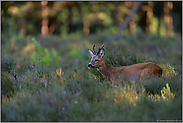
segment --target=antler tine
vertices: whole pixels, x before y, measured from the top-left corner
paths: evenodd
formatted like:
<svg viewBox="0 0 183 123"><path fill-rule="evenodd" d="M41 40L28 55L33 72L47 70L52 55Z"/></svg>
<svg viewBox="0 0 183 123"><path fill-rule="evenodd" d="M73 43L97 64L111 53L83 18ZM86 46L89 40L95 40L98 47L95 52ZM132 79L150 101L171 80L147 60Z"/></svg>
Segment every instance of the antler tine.
<svg viewBox="0 0 183 123"><path fill-rule="evenodd" d="M104 42L103 44L99 49L97 53L97 55L98 55L100 51L104 46Z"/></svg>
<svg viewBox="0 0 183 123"><path fill-rule="evenodd" d="M94 50L95 44L93 42L93 48L92 46L93 52L94 55L95 53L95 48Z"/></svg>

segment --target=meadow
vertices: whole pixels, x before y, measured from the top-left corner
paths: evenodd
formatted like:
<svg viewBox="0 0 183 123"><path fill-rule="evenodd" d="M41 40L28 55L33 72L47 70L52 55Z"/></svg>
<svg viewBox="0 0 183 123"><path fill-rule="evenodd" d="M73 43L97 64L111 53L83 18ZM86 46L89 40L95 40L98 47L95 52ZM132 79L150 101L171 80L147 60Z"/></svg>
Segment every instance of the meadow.
<svg viewBox="0 0 183 123"><path fill-rule="evenodd" d="M139 121L173 121L182 122L182 48L181 36L167 37L159 37L153 34L149 34L143 39L140 33L130 34L126 33L119 35L115 38L107 32L99 33L88 35L88 36L76 33L68 35L62 35L60 36L52 35L46 38L40 36L32 37L23 37L20 35L16 35L11 38L2 34L1 53L1 121L43 121L61 121L91 121L95 122L100 121L106 122ZM109 66L113 67L145 62L152 62L157 64L163 68L163 78L147 78L135 84L127 82L117 87L113 86L95 69L88 69L87 66L91 58L87 50L92 48L94 42L97 49L104 43L105 53L104 60Z"/></svg>

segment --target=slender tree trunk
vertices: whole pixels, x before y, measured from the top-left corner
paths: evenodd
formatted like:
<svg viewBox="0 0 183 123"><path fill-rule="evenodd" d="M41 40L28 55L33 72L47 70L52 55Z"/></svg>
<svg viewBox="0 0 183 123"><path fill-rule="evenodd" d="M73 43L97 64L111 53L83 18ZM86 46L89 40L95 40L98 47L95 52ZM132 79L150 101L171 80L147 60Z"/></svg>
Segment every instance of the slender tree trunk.
<svg viewBox="0 0 183 123"><path fill-rule="evenodd" d="M87 20L83 20L83 32L85 35L89 35L90 33L90 22Z"/></svg>
<svg viewBox="0 0 183 123"><path fill-rule="evenodd" d="M164 2L164 15L165 29L165 34L168 35L173 36L173 19L171 15L171 14L173 7L173 2L167 1L169 2Z"/></svg>
<svg viewBox="0 0 183 123"><path fill-rule="evenodd" d="M133 18L129 23L129 31L131 34L135 32L136 28L136 24L134 20L133 22ZM131 9L132 9L132 8L134 4L134 2L128 1L127 2L126 0L125 5Z"/></svg>
<svg viewBox="0 0 183 123"><path fill-rule="evenodd" d="M42 9L42 18L43 18L42 22L41 33L43 37L49 36L48 35L48 5L47 7L48 1L41 1Z"/></svg>
<svg viewBox="0 0 183 123"><path fill-rule="evenodd" d="M148 1L147 11L147 15L146 18L147 16L146 21L146 33L148 33L152 31L153 31L152 23L153 15L153 8L154 4L153 1Z"/></svg>
<svg viewBox="0 0 183 123"><path fill-rule="evenodd" d="M125 29L127 28L132 18L137 11L139 9L143 2L136 2L136 3L133 7L130 14L128 14L130 15L126 17L124 21L120 27L118 31L118 33L122 33L124 30Z"/></svg>

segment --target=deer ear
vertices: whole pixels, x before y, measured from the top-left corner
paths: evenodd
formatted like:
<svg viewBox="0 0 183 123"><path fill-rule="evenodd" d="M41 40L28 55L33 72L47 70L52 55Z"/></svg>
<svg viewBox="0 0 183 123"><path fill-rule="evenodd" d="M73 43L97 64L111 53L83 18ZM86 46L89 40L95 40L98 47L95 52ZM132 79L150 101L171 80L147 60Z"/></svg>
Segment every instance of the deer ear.
<svg viewBox="0 0 183 123"><path fill-rule="evenodd" d="M103 59L104 53L104 49L101 49L100 54L100 55Z"/></svg>
<svg viewBox="0 0 183 123"><path fill-rule="evenodd" d="M90 50L88 50L91 56L93 56L94 55L92 51Z"/></svg>

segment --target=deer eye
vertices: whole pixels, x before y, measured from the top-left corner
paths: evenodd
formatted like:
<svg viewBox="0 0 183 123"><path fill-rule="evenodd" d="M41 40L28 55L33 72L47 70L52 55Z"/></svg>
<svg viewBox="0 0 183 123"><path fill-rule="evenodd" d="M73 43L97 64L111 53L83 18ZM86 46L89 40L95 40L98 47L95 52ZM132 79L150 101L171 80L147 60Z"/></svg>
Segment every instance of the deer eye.
<svg viewBox="0 0 183 123"><path fill-rule="evenodd" d="M95 61L98 61L98 59L95 59Z"/></svg>

